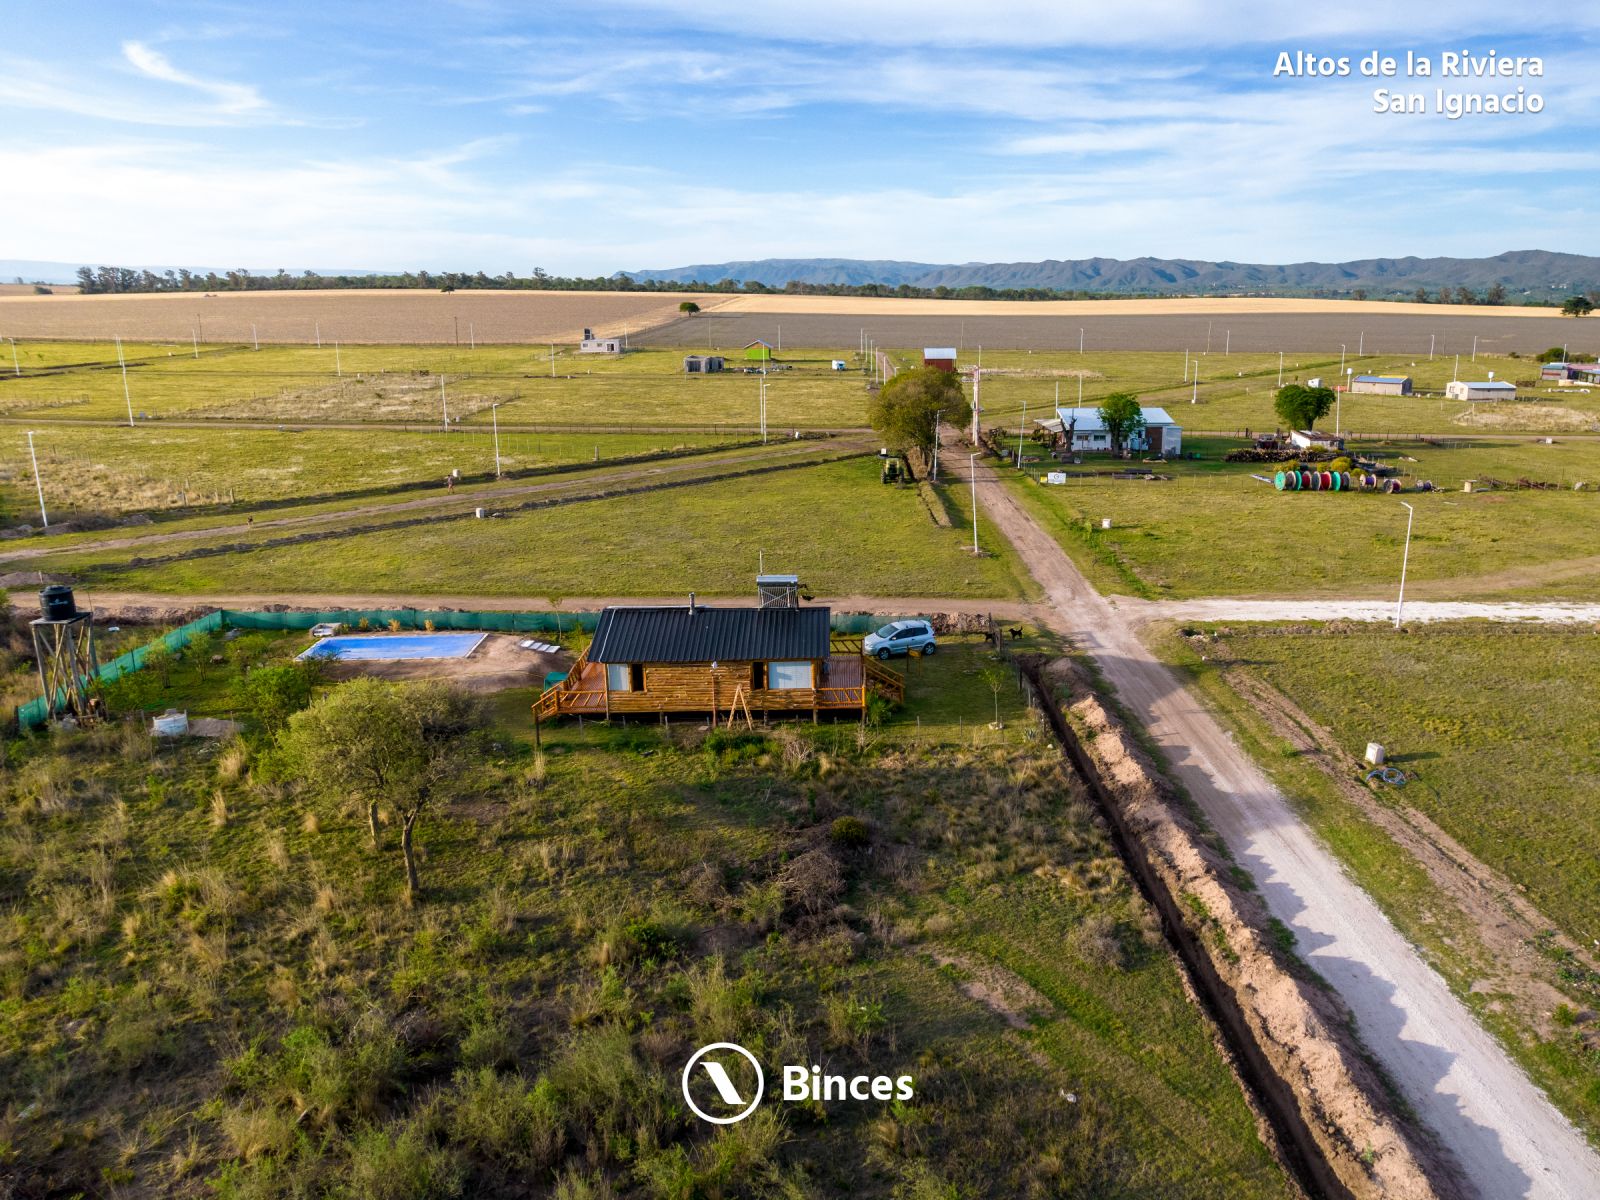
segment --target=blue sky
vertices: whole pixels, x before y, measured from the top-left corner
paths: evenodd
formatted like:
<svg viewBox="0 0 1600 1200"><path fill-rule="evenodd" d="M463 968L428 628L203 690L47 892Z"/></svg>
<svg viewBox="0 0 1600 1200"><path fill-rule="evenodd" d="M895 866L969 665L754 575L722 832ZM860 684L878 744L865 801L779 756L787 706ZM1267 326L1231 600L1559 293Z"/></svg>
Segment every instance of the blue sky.
<svg viewBox="0 0 1600 1200"><path fill-rule="evenodd" d="M1203 5L1173 0L1050 2L640 0L630 3L133 3L34 4L7 12L0 45L0 257L96 262L594 273L756 257L835 256L950 262L1146 255L1270 262L1413 254L1479 255L1529 247L1600 255L1600 7L1568 3L1358 2L1308 11L1282 0ZM1487 50L1544 57L1543 78L1500 80L1272 79L1279 49L1348 56ZM1411 91L1539 91L1543 114L1465 118L1371 113L1374 85Z"/></svg>

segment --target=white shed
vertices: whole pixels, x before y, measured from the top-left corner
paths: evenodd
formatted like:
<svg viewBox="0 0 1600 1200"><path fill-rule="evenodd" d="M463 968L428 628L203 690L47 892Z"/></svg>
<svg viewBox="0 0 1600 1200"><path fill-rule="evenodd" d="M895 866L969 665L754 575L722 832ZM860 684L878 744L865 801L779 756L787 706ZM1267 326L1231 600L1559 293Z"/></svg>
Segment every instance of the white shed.
<svg viewBox="0 0 1600 1200"><path fill-rule="evenodd" d="M1501 380L1488 380L1486 381L1453 381L1447 384L1445 391L1447 398L1465 401L1498 401L1516 399L1516 389L1515 384Z"/></svg>

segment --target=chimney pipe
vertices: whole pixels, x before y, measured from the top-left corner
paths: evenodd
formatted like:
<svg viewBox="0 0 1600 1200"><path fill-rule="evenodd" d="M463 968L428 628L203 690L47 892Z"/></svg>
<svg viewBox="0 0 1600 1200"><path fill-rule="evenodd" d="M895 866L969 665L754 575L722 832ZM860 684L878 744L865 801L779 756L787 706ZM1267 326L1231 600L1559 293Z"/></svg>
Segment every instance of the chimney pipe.
<svg viewBox="0 0 1600 1200"><path fill-rule="evenodd" d="M689 610L691 615L693 615L697 612L696 599L696 595L692 590L689 595Z"/></svg>

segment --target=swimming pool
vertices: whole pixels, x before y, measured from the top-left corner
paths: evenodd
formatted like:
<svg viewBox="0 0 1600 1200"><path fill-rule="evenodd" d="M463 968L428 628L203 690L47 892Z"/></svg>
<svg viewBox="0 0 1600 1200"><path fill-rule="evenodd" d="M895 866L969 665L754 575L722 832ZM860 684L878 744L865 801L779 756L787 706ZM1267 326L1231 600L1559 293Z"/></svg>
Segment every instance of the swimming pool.
<svg viewBox="0 0 1600 1200"><path fill-rule="evenodd" d="M471 632L467 633L426 633L327 637L322 639L298 656L302 659L311 658L344 661L376 661L461 658L471 654L488 634Z"/></svg>

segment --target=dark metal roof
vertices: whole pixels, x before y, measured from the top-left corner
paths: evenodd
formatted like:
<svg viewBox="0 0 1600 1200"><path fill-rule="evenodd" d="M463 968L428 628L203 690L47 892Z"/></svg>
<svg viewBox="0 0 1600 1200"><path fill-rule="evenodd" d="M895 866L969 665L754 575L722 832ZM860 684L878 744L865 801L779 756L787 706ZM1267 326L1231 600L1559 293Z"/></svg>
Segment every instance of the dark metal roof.
<svg viewBox="0 0 1600 1200"><path fill-rule="evenodd" d="M598 663L661 663L807 660L828 658L830 641L830 610L825 607L769 608L726 608L677 606L614 606L603 610L587 658Z"/></svg>

